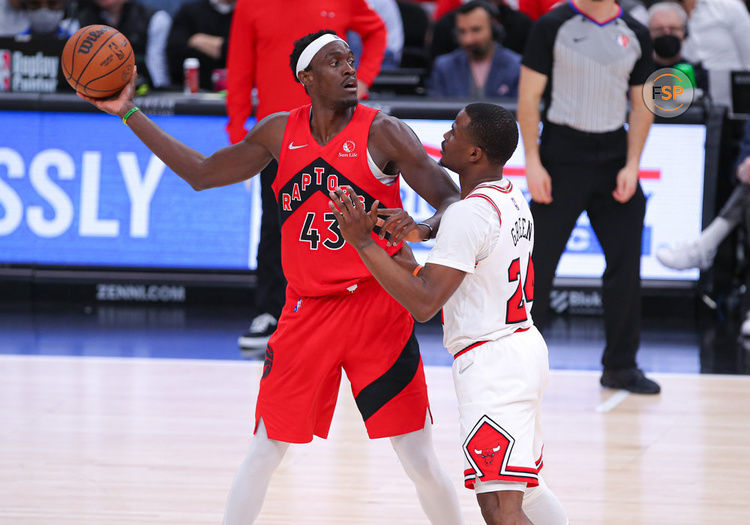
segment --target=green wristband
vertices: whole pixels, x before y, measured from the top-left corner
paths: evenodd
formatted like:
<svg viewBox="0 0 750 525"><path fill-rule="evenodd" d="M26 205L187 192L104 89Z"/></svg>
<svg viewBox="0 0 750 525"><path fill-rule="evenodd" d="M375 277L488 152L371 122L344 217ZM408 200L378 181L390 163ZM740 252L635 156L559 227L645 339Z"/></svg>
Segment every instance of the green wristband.
<svg viewBox="0 0 750 525"><path fill-rule="evenodd" d="M141 109L137 107L138 106L131 108L122 118L123 123L127 125L127 121L130 116Z"/></svg>

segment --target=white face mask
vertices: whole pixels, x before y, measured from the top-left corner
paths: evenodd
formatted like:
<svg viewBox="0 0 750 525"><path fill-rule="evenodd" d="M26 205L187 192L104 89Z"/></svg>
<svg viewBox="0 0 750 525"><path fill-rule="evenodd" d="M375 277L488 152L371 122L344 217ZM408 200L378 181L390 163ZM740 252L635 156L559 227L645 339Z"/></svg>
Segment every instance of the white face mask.
<svg viewBox="0 0 750 525"><path fill-rule="evenodd" d="M221 14L228 14L232 12L234 8L234 2L229 4L226 3L220 0L209 0L210 3L215 10Z"/></svg>
<svg viewBox="0 0 750 525"><path fill-rule="evenodd" d="M32 33L51 33L56 31L64 15L63 10L54 10L47 8L42 8L34 10L28 10L28 16Z"/></svg>

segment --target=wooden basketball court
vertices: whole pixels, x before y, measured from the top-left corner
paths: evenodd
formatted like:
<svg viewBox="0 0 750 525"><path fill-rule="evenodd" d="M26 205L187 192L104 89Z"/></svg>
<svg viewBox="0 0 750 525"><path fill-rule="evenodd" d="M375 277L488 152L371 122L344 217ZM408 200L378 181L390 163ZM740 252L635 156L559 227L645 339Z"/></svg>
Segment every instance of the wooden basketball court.
<svg viewBox="0 0 750 525"><path fill-rule="evenodd" d="M0 524L219 524L225 498L250 439L260 363L212 361L66 357L0 356ZM545 402L545 477L568 511L571 524L677 524L750 523L750 377L653 374L664 388L660 397L636 396L599 388L596 372L553 371ZM386 440L369 441L345 383L329 439L291 447L273 480L258 524L342 524L426 524L413 489ZM433 434L441 460L457 486L467 525L482 523L472 492L462 488L463 462L459 447L457 412L450 371L446 366L426 368L435 423Z"/></svg>

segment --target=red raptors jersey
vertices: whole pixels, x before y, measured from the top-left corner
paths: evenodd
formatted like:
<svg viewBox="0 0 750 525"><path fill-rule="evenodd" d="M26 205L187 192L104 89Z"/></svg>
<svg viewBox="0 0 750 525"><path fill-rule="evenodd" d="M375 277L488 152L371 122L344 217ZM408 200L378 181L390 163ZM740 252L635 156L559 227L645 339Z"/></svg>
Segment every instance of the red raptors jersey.
<svg viewBox="0 0 750 525"><path fill-rule="evenodd" d="M362 279L372 276L354 249L347 244L341 235L334 215L329 208L329 192L338 186L349 185L364 201L365 209L369 210L375 200L380 201L380 207L402 208L399 184L386 185L375 178L368 164L367 155L368 137L371 124L378 110L358 104L350 121L345 128L325 145L318 144L310 132L310 104L291 111L285 129L276 178L272 186L277 199L280 214L283 270L290 286L301 296L317 296L342 293ZM400 246L387 248L373 233L373 238L392 255Z"/></svg>

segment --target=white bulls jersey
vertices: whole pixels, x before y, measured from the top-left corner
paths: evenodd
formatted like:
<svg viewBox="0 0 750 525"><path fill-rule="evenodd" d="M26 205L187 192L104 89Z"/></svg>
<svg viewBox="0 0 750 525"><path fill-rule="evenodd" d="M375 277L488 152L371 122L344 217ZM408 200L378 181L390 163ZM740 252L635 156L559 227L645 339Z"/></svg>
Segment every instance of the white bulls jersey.
<svg viewBox="0 0 750 525"><path fill-rule="evenodd" d="M494 340L533 325L530 313L534 290L534 272L531 257L534 242L533 219L528 205L521 191L514 187L508 179L479 184L466 198L449 206L442 217L435 244L427 259L427 263L452 267L467 273L460 286L443 306L444 344L453 355L476 342Z"/></svg>

